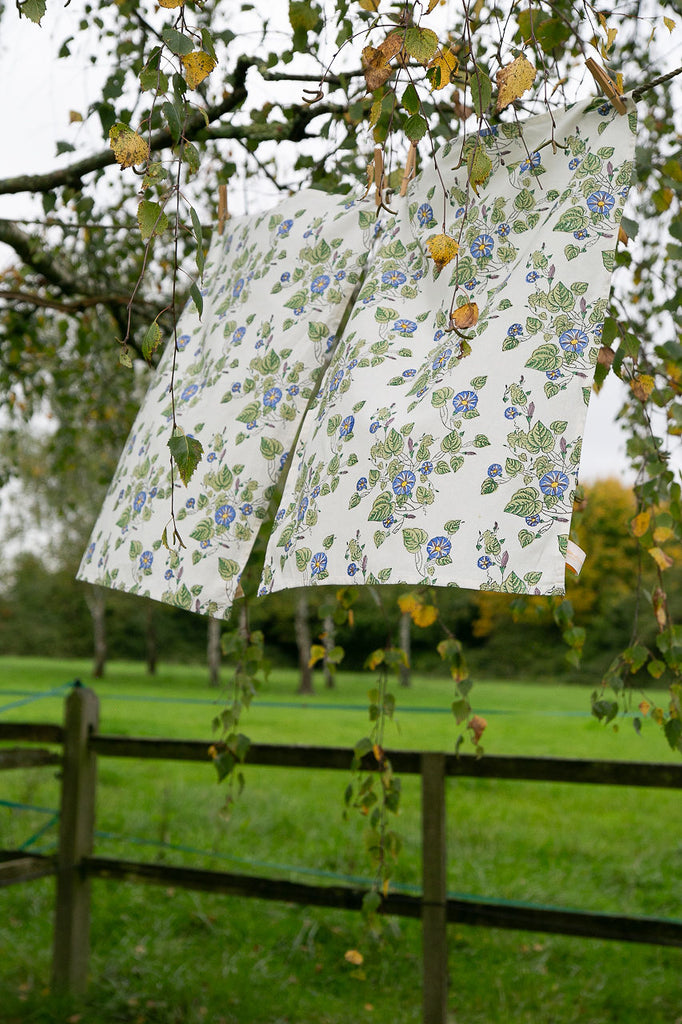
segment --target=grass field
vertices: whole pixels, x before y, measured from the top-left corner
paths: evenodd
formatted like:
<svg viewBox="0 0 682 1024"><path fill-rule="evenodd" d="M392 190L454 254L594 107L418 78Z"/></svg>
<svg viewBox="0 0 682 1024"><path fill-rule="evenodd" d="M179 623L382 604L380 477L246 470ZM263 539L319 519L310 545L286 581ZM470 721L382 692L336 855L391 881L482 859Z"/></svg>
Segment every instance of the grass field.
<svg viewBox="0 0 682 1024"><path fill-rule="evenodd" d="M420 1021L420 929L414 921L387 921L380 941L368 932L361 915L97 881L94 886L92 981L85 1005L59 1005L48 990L54 882L45 880L3 890L0 899L0 1024L107 1024L122 1021L138 1024L346 1024L384 1019L407 1024ZM456 892L590 909L682 918L682 821L680 793L476 780L448 782L449 890ZM347 773L246 768L246 789L229 819L222 814L225 790L216 785L212 766L102 759L99 768L96 853L309 880L368 877L361 821L342 816ZM638 1024L644 1011L650 1024L682 1024L682 950L454 926L449 929L452 1024L603 1024ZM589 715L589 688L479 682L472 693L476 710L489 721L483 743L488 752L634 760L676 761L657 728L647 721L639 738L627 719L606 730ZM207 687L205 671L191 666L163 667L152 681L134 664L112 664L106 680L94 684L100 698L102 732L211 739L210 723L221 698ZM367 675L340 674L336 692L319 688L314 698L298 698L292 672L277 672L247 715L242 727L254 741L352 745L367 732ZM76 677L90 686L87 663L0 658L0 720L60 721L63 696L32 698ZM451 688L445 680L419 678L410 691L400 691L397 725L386 738L388 747L451 750L458 734L450 713ZM0 775L0 846L24 845L51 821L48 814L9 807L10 802L46 809L57 807L58 786L49 768ZM400 884L419 885L419 780L406 778L399 826L405 845L394 876ZM56 837L51 826L29 848L49 851ZM360 949L366 959L360 970L343 960L347 949Z"/></svg>

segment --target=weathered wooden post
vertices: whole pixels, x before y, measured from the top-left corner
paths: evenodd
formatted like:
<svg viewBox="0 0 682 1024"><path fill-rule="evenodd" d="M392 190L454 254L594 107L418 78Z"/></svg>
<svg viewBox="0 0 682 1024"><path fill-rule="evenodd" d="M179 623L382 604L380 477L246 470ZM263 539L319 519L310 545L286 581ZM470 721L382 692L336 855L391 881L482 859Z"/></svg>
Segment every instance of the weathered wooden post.
<svg viewBox="0 0 682 1024"><path fill-rule="evenodd" d="M422 863L423 885L422 928L423 956L423 1024L446 1024L448 981L447 919L446 902L447 897L446 868L445 754L424 752L421 758L422 790Z"/></svg>
<svg viewBox="0 0 682 1024"><path fill-rule="evenodd" d="M90 905L90 882L83 871L82 858L93 852L96 782L96 755L88 747L88 736L98 728L99 702L93 691L76 684L66 701L59 841L53 959L53 988L77 994L86 989L89 955Z"/></svg>

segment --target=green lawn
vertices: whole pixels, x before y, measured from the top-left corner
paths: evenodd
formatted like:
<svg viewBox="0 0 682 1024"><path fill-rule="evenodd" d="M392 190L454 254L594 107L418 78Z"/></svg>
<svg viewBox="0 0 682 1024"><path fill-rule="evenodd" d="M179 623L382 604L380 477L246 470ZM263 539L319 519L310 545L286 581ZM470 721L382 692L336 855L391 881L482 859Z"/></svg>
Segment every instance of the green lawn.
<svg viewBox="0 0 682 1024"><path fill-rule="evenodd" d="M387 921L380 941L369 933L360 915L100 881L94 884L92 982L85 1006L59 1006L48 993L53 882L45 880L2 890L0 914L0 1023L63 1022L80 1012L82 1024L118 1022L261 1024L345 1024L383 1019L409 1023L420 1019L420 929L414 921ZM461 779L448 782L450 891L592 909L682 918L682 855L679 793ZM229 818L222 813L225 791L209 766L102 758L99 769L97 854L317 880L368 877L362 821L342 815L347 773L246 767L246 789ZM452 1021L462 1024L638 1023L644 1010L650 1024L681 1022L682 953L677 950L456 926L449 929ZM476 711L489 720L483 743L488 752L675 762L659 730L647 721L639 738L627 718L606 729L589 716L589 688L477 682L472 694ZM219 696L207 687L205 670L189 666L163 667L152 681L134 664L112 664L106 680L97 683L103 732L209 739ZM296 696L294 673L276 672L244 719L243 728L254 741L351 745L367 732L366 694L370 676L341 673L334 693L322 689L306 701ZM63 696L33 698L77 677L90 686L88 663L0 658L0 720L60 721ZM387 736L388 747L452 750L458 731L450 714L451 686L444 679L419 677L411 690L399 692L397 723ZM4 773L0 781L0 844L10 847L27 843L51 821L48 814L8 807L9 802L49 809L57 806L58 785L49 769ZM405 845L394 876L400 884L419 885L419 780L406 777L399 826ZM51 826L29 848L51 850L56 832ZM360 970L344 961L347 949L359 949L366 959Z"/></svg>

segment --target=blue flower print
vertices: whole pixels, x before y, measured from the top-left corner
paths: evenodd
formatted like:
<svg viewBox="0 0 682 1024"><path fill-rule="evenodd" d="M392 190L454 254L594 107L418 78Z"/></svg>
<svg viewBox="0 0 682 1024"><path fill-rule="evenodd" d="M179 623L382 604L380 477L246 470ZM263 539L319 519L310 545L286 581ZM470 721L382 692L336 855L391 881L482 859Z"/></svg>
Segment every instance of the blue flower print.
<svg viewBox="0 0 682 1024"><path fill-rule="evenodd" d="M534 152L526 159L521 163L519 169L521 173L525 173L539 166L541 162L541 156L539 152Z"/></svg>
<svg viewBox="0 0 682 1024"><path fill-rule="evenodd" d="M304 519L307 508L308 508L309 500L306 496L301 501L297 513L297 521L300 522Z"/></svg>
<svg viewBox="0 0 682 1024"><path fill-rule="evenodd" d="M284 469L286 463L289 456L289 452L287 451L282 454L280 458L280 470Z"/></svg>
<svg viewBox="0 0 682 1024"><path fill-rule="evenodd" d="M231 391L234 393L240 393L241 391L241 384L240 382L236 382L231 386Z"/></svg>
<svg viewBox="0 0 682 1024"><path fill-rule="evenodd" d="M435 370L441 369L448 361L452 354L452 348L447 348L440 353L440 354L436 356L432 364L432 369Z"/></svg>
<svg viewBox="0 0 682 1024"><path fill-rule="evenodd" d="M172 569L167 569L164 574L164 579L168 580L172 579L174 574Z"/></svg>
<svg viewBox="0 0 682 1024"><path fill-rule="evenodd" d="M290 385L286 390L291 397L296 397L299 393L299 389L298 385Z"/></svg>
<svg viewBox="0 0 682 1024"><path fill-rule="evenodd" d="M276 517L275 518L276 522L280 522L286 515L286 510L282 508L280 508L277 513Z"/></svg>
<svg viewBox="0 0 682 1024"><path fill-rule="evenodd" d="M541 517L537 512L525 517L526 524L532 527L538 526L541 521Z"/></svg>
<svg viewBox="0 0 682 1024"><path fill-rule="evenodd" d="M199 390L198 385L192 384L185 388L181 393L181 400L186 401L193 397Z"/></svg>
<svg viewBox="0 0 682 1024"><path fill-rule="evenodd" d="M329 388L330 393L337 390L344 376L344 369L338 369L335 373Z"/></svg>
<svg viewBox="0 0 682 1024"><path fill-rule="evenodd" d="M184 506L188 509L193 509L195 506L195 498L191 497L193 498L188 498Z"/></svg>
<svg viewBox="0 0 682 1024"><path fill-rule="evenodd" d="M455 215L456 219L460 218L464 215L465 211L464 207L459 207L461 208L458 208Z"/></svg>
<svg viewBox="0 0 682 1024"><path fill-rule="evenodd" d="M615 198L611 193L601 190L591 194L587 199L587 206L592 213L600 214L607 217L615 204Z"/></svg>
<svg viewBox="0 0 682 1024"><path fill-rule="evenodd" d="M561 497L569 485L569 480L566 474L560 471L555 470L547 473L540 478L539 485L542 493L547 495Z"/></svg>
<svg viewBox="0 0 682 1024"><path fill-rule="evenodd" d="M149 550L142 552L139 561L139 567L144 570L152 569L151 568L153 561L153 553Z"/></svg>
<svg viewBox="0 0 682 1024"><path fill-rule="evenodd" d="M418 398L422 397L426 392L428 387L424 386L417 391L415 397Z"/></svg>
<svg viewBox="0 0 682 1024"><path fill-rule="evenodd" d="M393 514L390 514L386 519L382 521L382 524L385 529L389 529L395 522L395 518Z"/></svg>
<svg viewBox="0 0 682 1024"><path fill-rule="evenodd" d="M356 563L350 562L347 568L347 574L352 577L357 573L358 567Z"/></svg>
<svg viewBox="0 0 682 1024"><path fill-rule="evenodd" d="M496 231L499 237L505 237L510 234L511 228L508 223L503 223L498 225Z"/></svg>
<svg viewBox="0 0 682 1024"><path fill-rule="evenodd" d="M516 337L520 336L523 332L523 326L519 323L513 323L508 329L506 334L510 337Z"/></svg>
<svg viewBox="0 0 682 1024"><path fill-rule="evenodd" d="M311 292L315 294L322 294L329 285L330 283L329 275L323 274L314 278L310 286Z"/></svg>
<svg viewBox="0 0 682 1024"><path fill-rule="evenodd" d="M477 565L481 570L486 570L493 564L493 560L487 555L482 555L477 561Z"/></svg>
<svg viewBox="0 0 682 1024"><path fill-rule="evenodd" d="M289 272L283 272L280 277L280 282L285 283L289 281L291 276Z"/></svg>
<svg viewBox="0 0 682 1024"><path fill-rule="evenodd" d="M443 330L439 329L434 334L434 341L438 341L439 340L444 336L444 334Z"/></svg>
<svg viewBox="0 0 682 1024"><path fill-rule="evenodd" d="M309 229L304 232L303 237L307 238L311 237L313 233L311 229Z"/></svg>
<svg viewBox="0 0 682 1024"><path fill-rule="evenodd" d="M489 234L480 234L473 242L470 247L470 252L475 259L487 258L492 255L494 244L494 239Z"/></svg>
<svg viewBox="0 0 682 1024"><path fill-rule="evenodd" d="M228 526L235 518L235 510L230 504L224 504L217 509L214 516L216 524L220 526Z"/></svg>
<svg viewBox="0 0 682 1024"><path fill-rule="evenodd" d="M242 291L245 283L243 278L239 278L234 286L233 291L233 297L238 298Z"/></svg>
<svg viewBox="0 0 682 1024"><path fill-rule="evenodd" d="M491 478L495 478L501 476L503 471L501 464L491 464L488 468L487 472L487 476Z"/></svg>
<svg viewBox="0 0 682 1024"><path fill-rule="evenodd" d="M588 231L584 228L574 230L573 235L576 240L583 240L588 237Z"/></svg>
<svg viewBox="0 0 682 1024"><path fill-rule="evenodd" d="M416 375L416 369L412 368L408 368L402 372L402 377L407 379Z"/></svg>
<svg viewBox="0 0 682 1024"><path fill-rule="evenodd" d="M356 359L352 359L348 364L347 368L349 372L350 371L355 368L358 364L358 360Z"/></svg>
<svg viewBox="0 0 682 1024"><path fill-rule="evenodd" d="M411 320L403 319L399 319L394 322L394 330L403 334L412 334L417 328L417 324Z"/></svg>
<svg viewBox="0 0 682 1024"><path fill-rule="evenodd" d="M316 499L319 496L321 489L319 485L316 485L313 489L311 493L311 495L312 499Z"/></svg>
<svg viewBox="0 0 682 1024"><path fill-rule="evenodd" d="M208 454L207 459L208 462L212 462L216 460L217 456L217 453L213 452L212 452Z"/></svg>
<svg viewBox="0 0 682 1024"><path fill-rule="evenodd" d="M420 270L412 274L412 280L417 281L421 279L424 275L424 270Z"/></svg>
<svg viewBox="0 0 682 1024"><path fill-rule="evenodd" d="M392 482L392 488L395 494L399 496L404 495L410 495L416 482L416 476L411 470L403 470L396 475Z"/></svg>
<svg viewBox="0 0 682 1024"><path fill-rule="evenodd" d="M449 555L451 548L451 543L449 539L444 536L439 536L431 538L427 544L427 554L429 560L443 558Z"/></svg>
<svg viewBox="0 0 682 1024"><path fill-rule="evenodd" d="M154 498L156 496L157 492L157 487L153 487L150 491L150 498Z"/></svg>
<svg viewBox="0 0 682 1024"><path fill-rule="evenodd" d="M430 460L426 460L420 465L419 470L423 475L429 475L433 470L433 464Z"/></svg>
<svg viewBox="0 0 682 1024"><path fill-rule="evenodd" d="M178 351L184 350L191 340L190 335L184 334L178 338L177 343L177 347Z"/></svg>
<svg viewBox="0 0 682 1024"><path fill-rule="evenodd" d="M560 369L554 369L552 370L546 371L546 375L547 379L552 380L556 380L560 379L562 375Z"/></svg>
<svg viewBox="0 0 682 1024"><path fill-rule="evenodd" d="M250 516L253 512L253 505L247 502L242 505L240 509L241 513L245 516Z"/></svg>
<svg viewBox="0 0 682 1024"><path fill-rule="evenodd" d="M362 477L357 480L356 486L356 491L361 492L367 490L368 486L368 481L366 477Z"/></svg>
<svg viewBox="0 0 682 1024"><path fill-rule="evenodd" d="M275 408L281 399L282 397L282 393L280 389L276 387L272 387L266 391L263 397L263 406L270 408Z"/></svg>
<svg viewBox="0 0 682 1024"><path fill-rule="evenodd" d="M352 432L354 425L354 415L350 415L343 420L339 429L339 435L342 437L348 436Z"/></svg>
<svg viewBox="0 0 682 1024"><path fill-rule="evenodd" d="M313 576L317 575L325 570L327 565L327 555L323 552L319 552L314 554L311 561L311 572Z"/></svg>
<svg viewBox="0 0 682 1024"><path fill-rule="evenodd" d="M579 353L583 351L589 342L587 335L582 330L576 329L571 329L562 333L559 338L560 347L568 352Z"/></svg>
<svg viewBox="0 0 682 1024"><path fill-rule="evenodd" d="M257 420L253 420L246 423L246 428L247 430L251 430L255 429L257 425Z"/></svg>
<svg viewBox="0 0 682 1024"><path fill-rule="evenodd" d="M93 556L95 548L95 542L92 542L88 547L86 555L86 561L90 562Z"/></svg>
<svg viewBox="0 0 682 1024"><path fill-rule="evenodd" d="M515 406L511 406L506 408L504 414L506 418L512 420L522 414L520 412Z"/></svg>
<svg viewBox="0 0 682 1024"><path fill-rule="evenodd" d="M211 542L209 539L205 539L200 542L200 546L202 549L206 549L211 546Z"/></svg>
<svg viewBox="0 0 682 1024"><path fill-rule="evenodd" d="M463 286L466 290L471 291L478 285L478 281L475 278L463 284Z"/></svg>
<svg viewBox="0 0 682 1024"><path fill-rule="evenodd" d="M597 112L602 116L606 116L612 112L612 105L608 102L604 102L597 108Z"/></svg>
<svg viewBox="0 0 682 1024"><path fill-rule="evenodd" d="M277 234L281 237L287 237L293 225L293 219L288 219L283 221L282 221L278 227Z"/></svg>
<svg viewBox="0 0 682 1024"><path fill-rule="evenodd" d="M434 218L432 207L428 203L424 203L417 209L417 218L420 226L424 227L430 223Z"/></svg>
<svg viewBox="0 0 682 1024"><path fill-rule="evenodd" d="M379 421L373 421L370 425L369 429L370 433L374 434L380 428L380 424Z"/></svg>
<svg viewBox="0 0 682 1024"><path fill-rule="evenodd" d="M293 309L292 312L295 316L299 316L303 314L306 307L302 306L298 306Z"/></svg>
<svg viewBox="0 0 682 1024"><path fill-rule="evenodd" d="M345 271L341 270L337 272L334 274L335 280L339 281L345 279Z"/></svg>
<svg viewBox="0 0 682 1024"><path fill-rule="evenodd" d="M596 338L601 338L603 331L604 323L594 325L593 332Z"/></svg>
<svg viewBox="0 0 682 1024"><path fill-rule="evenodd" d="M575 170L580 165L581 161L579 158L575 157L569 161L568 166L570 170Z"/></svg>
<svg viewBox="0 0 682 1024"><path fill-rule="evenodd" d="M406 282L406 275L400 271L394 270L386 271L382 276L382 282L394 288L398 287Z"/></svg>
<svg viewBox="0 0 682 1024"><path fill-rule="evenodd" d="M533 270L526 275L526 281L529 283L534 283L540 276L537 271Z"/></svg>
<svg viewBox="0 0 682 1024"><path fill-rule="evenodd" d="M146 501L147 493L143 490L136 494L135 499L134 497L133 507L136 512L139 512L143 507Z"/></svg>
<svg viewBox="0 0 682 1024"><path fill-rule="evenodd" d="M454 412L464 412L474 410L478 402L478 396L475 391L467 390L458 393L453 399Z"/></svg>

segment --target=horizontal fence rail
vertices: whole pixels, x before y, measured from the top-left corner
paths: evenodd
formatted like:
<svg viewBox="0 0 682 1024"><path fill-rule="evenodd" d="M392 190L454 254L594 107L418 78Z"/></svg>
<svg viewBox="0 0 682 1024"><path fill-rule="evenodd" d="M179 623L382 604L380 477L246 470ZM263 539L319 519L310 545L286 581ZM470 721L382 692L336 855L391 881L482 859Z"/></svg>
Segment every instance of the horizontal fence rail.
<svg viewBox="0 0 682 1024"><path fill-rule="evenodd" d="M96 764L99 757L147 759L210 763L209 745L220 751L222 744L202 741L109 735L98 733L98 702L93 692L76 686L66 701L65 727L34 723L0 723L0 741L61 745L63 754L44 749L18 748L0 749L0 770L62 764L62 787L59 848L55 857L18 851L0 851L0 887L57 874L57 890L53 971L55 986L80 992L85 987L89 952L90 883L93 879L174 886L226 895L359 911L367 890L356 885L314 885L285 879L94 856ZM682 789L682 765L537 757L459 755L418 751L393 751L389 755L394 772L422 777L422 894L413 895L396 887L381 899L380 913L421 919L423 939L423 1024L445 1024L447 1013L447 923L511 929L682 947L682 920L603 913L446 892L446 779L457 777L555 783ZM296 745L252 744L245 758L246 765L313 770L349 770L353 753L346 748ZM362 760L363 771L379 769L372 753Z"/></svg>

